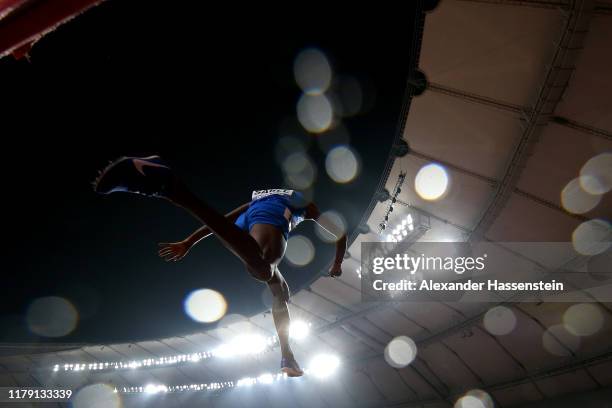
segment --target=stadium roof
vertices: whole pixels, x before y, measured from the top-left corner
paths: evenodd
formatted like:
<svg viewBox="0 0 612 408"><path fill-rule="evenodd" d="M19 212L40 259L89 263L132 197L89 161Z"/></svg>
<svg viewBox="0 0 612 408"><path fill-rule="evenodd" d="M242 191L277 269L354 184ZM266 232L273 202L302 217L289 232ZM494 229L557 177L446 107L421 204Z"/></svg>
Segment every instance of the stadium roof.
<svg viewBox="0 0 612 408"><path fill-rule="evenodd" d="M492 335L481 320L492 304L460 302L361 302L359 269L362 241L380 241L379 224L383 221L402 171L406 178L388 222L392 223L409 213L415 215L418 224L413 239L422 241L571 242L576 227L595 218L612 218L612 195L603 195L600 203L585 214L568 213L560 195L588 160L612 149L612 59L612 2L566 1L470 1L448 0L417 17L415 41L407 51L413 53L413 69L409 77L405 107L387 166L362 225L354 234L341 279L321 276L292 296L292 317L312 323L308 341L296 342L296 357L305 363L314 352L329 352L341 357L339 373L323 381L306 377L267 388L263 385L242 391L178 393L161 397L123 396L124 407L209 403L216 406L306 406L311 407L370 406L450 406L470 388L487 391L499 407L513 406L612 385L612 310L607 302L596 302L604 321L601 329L588 337L555 337L560 353L551 353L542 342L552 326L560 325L571 303L506 303L516 319L516 328L505 336ZM0 360L0 383L7 385L73 387L102 382L118 387L154 384L194 384L236 380L278 370L278 352L267 352L255 357L231 359L205 359L200 362L122 370L51 371L55 365L141 360L203 352L247 331L272 337L274 330L271 314L265 313L225 327L186 336L112 345L3 345ZM442 200L426 201L414 189L414 179L420 167L431 162L441 164L450 178L450 188ZM385 361L384 350L389 341L402 334L417 342L417 359L406 368L395 369ZM536 260L553 271L565 260Z"/></svg>

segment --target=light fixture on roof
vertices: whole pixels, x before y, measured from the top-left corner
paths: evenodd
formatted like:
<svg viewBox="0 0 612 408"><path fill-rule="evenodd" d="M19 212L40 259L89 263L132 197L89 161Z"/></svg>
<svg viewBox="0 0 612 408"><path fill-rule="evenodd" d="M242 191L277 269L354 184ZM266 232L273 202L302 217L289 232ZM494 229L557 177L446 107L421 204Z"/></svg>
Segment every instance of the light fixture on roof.
<svg viewBox="0 0 612 408"><path fill-rule="evenodd" d="M404 240L408 237L409 233L414 230L414 223L412 215L409 213L396 225L390 233L386 235L386 242L392 242L396 243Z"/></svg>
<svg viewBox="0 0 612 408"><path fill-rule="evenodd" d="M386 199L390 199L391 201L388 206L384 216L384 220L379 224L379 233L383 234L382 233L387 227L388 222L390 213L393 212L393 204L397 203L397 198L401 192L401 186L404 182L406 175L406 173L402 171L398 176L398 180L397 180L392 194L386 193L386 195L379 195L382 197L386 197Z"/></svg>
<svg viewBox="0 0 612 408"><path fill-rule="evenodd" d="M271 384L274 382L274 378L272 374L268 373L266 373L261 375L257 378L257 382L263 384Z"/></svg>
<svg viewBox="0 0 612 408"><path fill-rule="evenodd" d="M278 344L278 338L275 336L265 337L255 334L250 335L241 335L226 343L222 344L216 348L210 351L176 355L161 357L153 359L146 359L126 361L104 361L92 363L74 363L56 364L52 366L51 371L58 372L98 371L119 370L132 370L163 366L167 366L190 363L198 363L214 357L221 358L225 358L238 357L248 355L256 355L270 350ZM293 328L292 338L296 339L304 338L308 335L310 328L310 323L298 320L292 324Z"/></svg>

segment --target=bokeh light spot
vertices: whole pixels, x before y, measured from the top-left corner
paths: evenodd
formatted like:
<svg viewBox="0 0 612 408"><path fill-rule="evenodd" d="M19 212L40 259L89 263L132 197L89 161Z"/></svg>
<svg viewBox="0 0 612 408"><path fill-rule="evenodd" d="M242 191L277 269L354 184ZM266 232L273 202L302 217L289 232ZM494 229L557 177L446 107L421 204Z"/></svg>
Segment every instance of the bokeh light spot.
<svg viewBox="0 0 612 408"><path fill-rule="evenodd" d="M406 336L398 336L390 341L385 348L384 357L388 364L395 368L403 368L410 364L415 358L417 354L417 347L414 341L410 338Z"/></svg>
<svg viewBox="0 0 612 408"><path fill-rule="evenodd" d="M418 172L415 178L415 190L420 197L426 200L436 200L442 197L447 190L449 182L448 174L444 168L438 164L432 163L423 166Z"/></svg>
<svg viewBox="0 0 612 408"><path fill-rule="evenodd" d="M305 154L307 147L305 143L297 137L291 136L283 136L277 141L275 149L275 157L278 164L282 166L286 158L294 153L298 153Z"/></svg>
<svg viewBox="0 0 612 408"><path fill-rule="evenodd" d="M78 322L78 312L71 302L61 297L50 296L37 299L29 306L26 317L27 323L30 330L35 334L46 337L60 337L65 336L72 332L76 327Z"/></svg>
<svg viewBox="0 0 612 408"><path fill-rule="evenodd" d="M580 181L583 189L590 194L599 195L609 192L612 188L612 153L603 153L594 157L585 163L580 172Z"/></svg>
<svg viewBox="0 0 612 408"><path fill-rule="evenodd" d="M120 396L119 394L114 392L114 388L109 385L101 383L88 385L82 388L75 394L71 400L72 406L75 408L119 408L122 406Z"/></svg>
<svg viewBox="0 0 612 408"><path fill-rule="evenodd" d="M297 152L286 157L282 165L284 175L287 183L293 188L304 190L310 187L313 183L316 177L316 167L310 158L305 153Z"/></svg>
<svg viewBox="0 0 612 408"><path fill-rule="evenodd" d="M360 164L356 155L352 149L347 146L336 146L327 153L325 164L327 173L331 179L338 183L348 183L354 180L358 174L360 169Z"/></svg>
<svg viewBox="0 0 612 408"><path fill-rule="evenodd" d="M473 396L467 395L465 395L456 401L454 408L486 408L484 404L477 398Z"/></svg>
<svg viewBox="0 0 612 408"><path fill-rule="evenodd" d="M308 131L312 133L321 133L329 129L333 121L333 111L332 106L328 98L324 95L311 95L303 94L300 98L297 105L297 111L298 119L302 126Z"/></svg>
<svg viewBox="0 0 612 408"><path fill-rule="evenodd" d="M290 263L296 266L304 266L310 263L314 259L315 251L314 245L312 243L309 238L299 235L292 235L287 242L287 247L285 257Z"/></svg>
<svg viewBox="0 0 612 408"><path fill-rule="evenodd" d="M469 391L463 396L456 401L454 408L494 408L494 403L492 397L486 392L482 390L478 389L474 389Z"/></svg>
<svg viewBox="0 0 612 408"><path fill-rule="evenodd" d="M583 255L596 255L607 251L612 245L611 235L612 231L611 225L607 221L600 219L593 219L581 223L574 231L572 235L572 240L574 248L577 252Z"/></svg>
<svg viewBox="0 0 612 408"><path fill-rule="evenodd" d="M586 213L595 207L601 200L601 195L594 195L589 193L583 189L581 179L577 177L568 183L561 193L561 202L563 207L569 212L576 214Z"/></svg>
<svg viewBox="0 0 612 408"><path fill-rule="evenodd" d="M340 237L346 233L347 223L343 216L339 213L333 210L329 210L322 213L319 218L319 222L322 222L325 226L330 224L334 226L335 231L328 231L317 223L315 229L317 236L322 240L326 242L331 243L336 242Z"/></svg>
<svg viewBox="0 0 612 408"><path fill-rule="evenodd" d="M297 84L306 94L313 95L323 94L330 86L332 78L332 69L327 57L322 51L314 48L308 48L299 53L294 62L294 76Z"/></svg>
<svg viewBox="0 0 612 408"><path fill-rule="evenodd" d="M601 311L597 305L586 303L573 305L567 309L563 316L563 324L567 331L574 335L581 336L589 336L598 332L603 326L604 322L604 318Z"/></svg>
<svg viewBox="0 0 612 408"><path fill-rule="evenodd" d="M497 336L506 335L513 331L516 326L517 320L513 311L507 307L501 306L496 306L487 311L483 319L483 324L486 330L490 333Z"/></svg>
<svg viewBox="0 0 612 408"><path fill-rule="evenodd" d="M219 320L225 315L227 308L227 304L225 299L221 293L211 289L199 289L190 293L186 298L184 304L184 308L187 315L197 322L210 323Z"/></svg>

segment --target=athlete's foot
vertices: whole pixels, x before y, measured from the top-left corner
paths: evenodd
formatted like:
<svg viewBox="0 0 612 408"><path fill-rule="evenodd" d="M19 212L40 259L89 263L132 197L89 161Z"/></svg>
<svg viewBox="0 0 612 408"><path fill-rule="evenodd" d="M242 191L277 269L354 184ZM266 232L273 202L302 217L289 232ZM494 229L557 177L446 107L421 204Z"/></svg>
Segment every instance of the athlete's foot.
<svg viewBox="0 0 612 408"><path fill-rule="evenodd" d="M144 157L146 158L130 157L123 157L109 164L104 170L100 172L97 178L93 183L94 191L101 194L109 194L115 192L127 192L154 197L167 197L168 191L174 179L173 173L168 165L158 156Z"/></svg>
<svg viewBox="0 0 612 408"><path fill-rule="evenodd" d="M304 373L302 369L301 369L293 356L288 357L283 357L281 360L281 371L285 373L290 377L301 377Z"/></svg>

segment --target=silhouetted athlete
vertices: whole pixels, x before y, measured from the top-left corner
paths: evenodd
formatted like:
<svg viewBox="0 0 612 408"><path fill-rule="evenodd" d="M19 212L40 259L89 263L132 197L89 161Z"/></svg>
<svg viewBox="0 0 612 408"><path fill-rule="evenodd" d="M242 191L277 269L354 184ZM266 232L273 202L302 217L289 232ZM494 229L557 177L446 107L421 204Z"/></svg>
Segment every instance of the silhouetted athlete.
<svg viewBox="0 0 612 408"><path fill-rule="evenodd" d="M204 225L184 240L176 243L160 243L159 255L167 261L181 260L196 243L213 234L235 255L243 262L247 270L255 279L267 283L273 295L272 313L282 353L281 370L291 377L302 376L303 372L296 361L289 344L289 334L290 318L287 304L290 294L289 288L278 267L285 253L288 233L305 219L313 220L337 238L335 259L329 273L334 277L342 275L341 265L346 248L346 235L333 224L320 217L320 212L314 203L306 201L301 193L293 190L275 189L253 191L251 200L223 216L193 194L174 174L168 165L158 155L144 158L124 157L109 164L99 175L94 184L94 190L102 195L117 192L125 192L166 199L172 203L187 210Z"/></svg>

